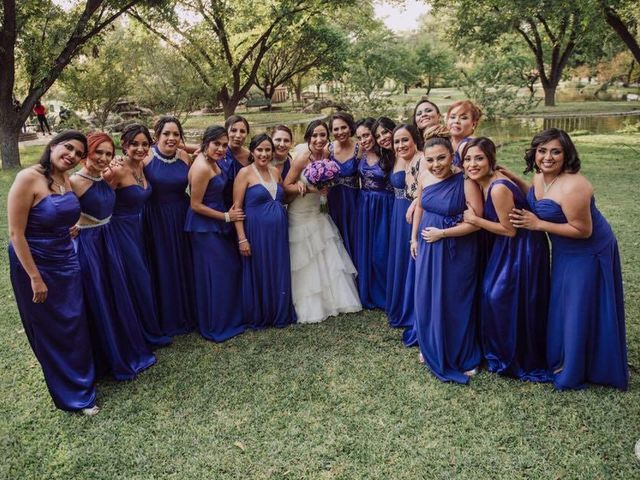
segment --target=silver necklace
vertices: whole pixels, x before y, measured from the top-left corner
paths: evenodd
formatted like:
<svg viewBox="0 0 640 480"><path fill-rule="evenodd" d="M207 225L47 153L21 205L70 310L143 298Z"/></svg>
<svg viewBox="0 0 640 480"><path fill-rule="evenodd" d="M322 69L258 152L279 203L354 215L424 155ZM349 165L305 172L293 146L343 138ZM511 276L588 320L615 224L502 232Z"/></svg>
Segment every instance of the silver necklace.
<svg viewBox="0 0 640 480"><path fill-rule="evenodd" d="M166 157L161 154L158 148L155 148L155 154L159 160L160 160L164 163L165 163L169 164L174 163L178 160L177 155L177 150L173 157Z"/></svg>
<svg viewBox="0 0 640 480"><path fill-rule="evenodd" d="M102 181L103 180L101 176L93 176L87 173L83 173L82 171L79 171L74 174L84 178L85 178L94 182Z"/></svg>
<svg viewBox="0 0 640 480"><path fill-rule="evenodd" d="M65 194L66 192L66 186L63 184L61 184L51 177L52 183L52 184L57 186L60 194Z"/></svg>
<svg viewBox="0 0 640 480"><path fill-rule="evenodd" d="M144 187L144 176L143 174L139 175L137 174L133 168L132 167L131 171L134 178L139 186Z"/></svg>

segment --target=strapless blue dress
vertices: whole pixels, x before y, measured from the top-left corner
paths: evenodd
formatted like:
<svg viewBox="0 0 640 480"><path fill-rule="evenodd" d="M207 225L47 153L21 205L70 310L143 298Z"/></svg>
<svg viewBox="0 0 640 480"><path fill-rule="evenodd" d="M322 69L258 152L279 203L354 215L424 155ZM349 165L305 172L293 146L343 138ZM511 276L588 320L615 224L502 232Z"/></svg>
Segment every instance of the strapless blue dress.
<svg viewBox="0 0 640 480"><path fill-rule="evenodd" d="M411 226L406 220L406 213L411 203L406 194L405 171L401 170L391 174L389 178L394 191L394 197L390 226L390 237L387 271L386 298L386 312L388 317L389 325L394 328L405 328L413 325L414 307L413 291L414 285L413 279L408 274L411 258L410 249ZM412 295L404 295L408 288Z"/></svg>
<svg viewBox="0 0 640 480"><path fill-rule="evenodd" d="M131 380L140 372L154 364L156 359L146 342L140 321L137 316L128 290L123 288L126 283L124 270L118 249L109 224L115 203L115 191L103 180L94 183L79 199L83 216L100 223L81 228L76 244L82 275L84 296L88 321L90 328L94 350L94 358L98 374L111 374L117 380Z"/></svg>
<svg viewBox="0 0 640 480"><path fill-rule="evenodd" d="M292 301L291 284L291 273L287 215L283 205L284 193L281 185L277 184L276 199L272 198L271 194L262 183L247 187L243 206L246 217L244 223L246 238L250 241L251 257L242 257L243 273L242 285L244 314L249 326L255 329L259 329L271 326L283 327L296 322L296 315Z"/></svg>
<svg viewBox="0 0 640 480"><path fill-rule="evenodd" d="M592 235L586 239L577 239L549 234L552 245L552 261L547 340L547 362L550 370L555 373L553 382L557 389L580 389L590 383L611 386L625 391L628 387L629 375L627 360L627 354L622 276L617 241L611 227L596 206L594 196L590 206L592 221ZM531 187L527 198L533 211L540 219L559 224L568 222L559 204L550 199L536 200L534 188Z"/></svg>
<svg viewBox="0 0 640 480"><path fill-rule="evenodd" d="M145 243L154 296L157 308L161 330L164 335L171 336L190 332L195 326L195 310L193 267L191 245L188 234L184 230L186 215L190 203L187 191L189 166L180 159L167 161L154 146L154 157L144 168L145 176L152 187L152 192L143 212Z"/></svg>
<svg viewBox="0 0 640 480"><path fill-rule="evenodd" d="M372 166L368 165L365 154L359 162L358 170L361 181L361 187L358 208L356 238L357 238L356 263L359 295L363 308L377 308L384 309L386 305L387 267L389 258L390 234L390 227L394 201L393 188L389 182L389 176L377 163Z"/></svg>
<svg viewBox="0 0 640 480"><path fill-rule="evenodd" d="M480 311L480 335L484 356L487 361L489 371L524 380L539 382L549 381L550 377L546 364L546 340L549 287L549 249L545 233L522 229L518 229L515 237L493 235L481 284ZM498 179L489 188L484 207L484 218L490 221L500 223L491 196L493 188L497 185L504 185L509 189L513 197L515 208L528 209L528 204L522 191L510 181Z"/></svg>
<svg viewBox="0 0 640 480"><path fill-rule="evenodd" d="M201 215L189 208L186 218L185 229L190 235L192 247L195 284L196 316L200 333L203 337L216 342L222 342L245 331L242 307L242 269L233 224ZM210 179L203 197L203 204L212 209L223 212L227 211L224 203L223 192L228 182L225 172L220 173Z"/></svg>
<svg viewBox="0 0 640 480"><path fill-rule="evenodd" d="M476 311L476 297L478 277L478 252L476 235L474 233L461 237L448 237L429 244L419 235L416 265L415 298L416 330L419 347L428 368L439 380L467 384L470 379L463 373L477 367L481 360L481 353L477 338ZM427 227L450 228L461 222L466 205L463 173L457 173L435 184L425 187L422 192L421 204L423 211L419 232Z"/></svg>
<svg viewBox="0 0 640 480"><path fill-rule="evenodd" d="M42 303L33 303L33 294L30 278L19 261L11 243L8 248L11 281L22 322L31 347L41 366L48 389L56 406L61 409L72 411L92 407L96 403L95 372L89 330L84 309L80 265L68 229L77 222L80 214L80 205L76 196L71 191L61 195L49 195L32 207L29 213L25 234L33 259L48 290L47 300Z"/></svg>
<svg viewBox="0 0 640 480"><path fill-rule="evenodd" d="M346 249L353 262L356 262L356 252L357 248L356 233L357 216L359 197L358 158L357 160L358 150L357 144L353 157L341 162L335 158L332 144L328 147L330 152L329 158L337 163L340 168L339 176L333 186L329 189L328 198L328 203L329 213L332 219L339 231Z"/></svg>
<svg viewBox="0 0 640 480"><path fill-rule="evenodd" d="M225 174L227 179L227 181L223 193L224 204L227 212L233 204L233 185L238 172L244 167L235 157L231 149L227 148L224 159L221 160L218 165Z"/></svg>
<svg viewBox="0 0 640 480"><path fill-rule="evenodd" d="M110 224L110 229L112 233L122 260L126 281L126 288L131 298L137 317L141 321L146 341L153 346L162 346L167 345L171 342L171 338L163 334L159 322L153 296L151 280L147 264L143 238L142 213L143 206L151 194L151 185L145 189L138 185L131 185L123 188L115 189L116 199Z"/></svg>

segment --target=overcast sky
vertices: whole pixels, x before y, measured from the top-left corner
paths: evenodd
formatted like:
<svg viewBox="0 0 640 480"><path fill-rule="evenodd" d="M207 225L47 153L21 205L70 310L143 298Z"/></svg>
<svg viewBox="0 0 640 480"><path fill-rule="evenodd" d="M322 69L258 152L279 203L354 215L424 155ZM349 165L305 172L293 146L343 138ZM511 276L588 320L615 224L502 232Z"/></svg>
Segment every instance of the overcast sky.
<svg viewBox="0 0 640 480"><path fill-rule="evenodd" d="M383 1L379 4L375 6L376 15L383 20L388 27L396 32L407 30L414 30L417 26L417 21L419 16L427 12L427 2L419 0L404 0L404 6L396 6L392 5L388 2Z"/></svg>

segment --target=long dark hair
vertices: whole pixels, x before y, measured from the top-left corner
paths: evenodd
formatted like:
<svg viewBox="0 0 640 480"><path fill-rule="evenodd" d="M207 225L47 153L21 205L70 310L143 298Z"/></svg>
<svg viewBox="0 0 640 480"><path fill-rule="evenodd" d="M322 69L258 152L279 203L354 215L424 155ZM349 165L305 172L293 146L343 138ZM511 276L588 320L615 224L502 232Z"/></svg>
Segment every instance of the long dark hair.
<svg viewBox="0 0 640 480"><path fill-rule="evenodd" d="M264 132L253 137L250 142L249 147L250 154L248 159L249 163L253 163L254 159L252 153L255 148L265 141L269 142L272 148L272 154L275 153L275 147L273 142L270 136Z"/></svg>
<svg viewBox="0 0 640 480"><path fill-rule="evenodd" d="M464 143L463 149L461 153L461 158L463 163L469 149L473 147L478 147L484 154L486 156L489 163L490 170L495 170L497 161L496 158L496 147L493 141L486 137L476 137L471 139Z"/></svg>
<svg viewBox="0 0 640 480"><path fill-rule="evenodd" d="M47 180L48 187L51 191L54 181L51 175L52 170L51 157L51 152L52 148L66 141L75 140L81 142L84 147L84 156L86 156L88 149L88 144L85 135L76 130L67 130L60 133L53 137L46 146L40 158L39 163L43 174Z"/></svg>
<svg viewBox="0 0 640 480"><path fill-rule="evenodd" d="M154 125L154 133L157 141L159 138L165 125L172 123L176 124L179 131L180 136L184 141L184 134L182 126L180 122L177 117L171 116L163 116L158 119Z"/></svg>
<svg viewBox="0 0 640 480"><path fill-rule="evenodd" d="M561 172L578 173L581 167L581 162L577 151L573 142L568 134L563 130L555 128L550 128L538 134L532 139L530 148L526 152L524 157L527 167L523 173L534 171L539 172L539 167L535 164L536 151L539 146L547 143L553 140L559 140L563 150L564 160Z"/></svg>
<svg viewBox="0 0 640 480"><path fill-rule="evenodd" d="M423 139L420 133L418 128L412 124L399 124L393 131L393 138L397 132L403 129L408 131L412 138L415 144L418 151L421 151L423 148Z"/></svg>
<svg viewBox="0 0 640 480"><path fill-rule="evenodd" d="M208 147L211 142L217 140L223 136L227 136L227 129L222 126L217 125L213 125L208 127L205 131L203 135L200 147L200 151L206 156L206 152Z"/></svg>
<svg viewBox="0 0 640 480"><path fill-rule="evenodd" d="M386 172L390 172L392 170L395 163L395 154L393 150L393 143L391 149L387 150L379 146L377 142L376 135L377 130L381 127L391 132L393 132L396 126L395 122L389 118L382 116L377 119L373 125L372 130L376 144L379 148L380 164L381 168Z"/></svg>
<svg viewBox="0 0 640 480"><path fill-rule="evenodd" d="M353 116L350 113L342 111L338 111L333 113L330 117L329 122L329 128L331 132L332 130L334 121L337 119L344 121L348 126L350 130L350 134L352 137L355 133L356 128L357 130L357 125L355 124Z"/></svg>
<svg viewBox="0 0 640 480"><path fill-rule="evenodd" d="M120 140L123 153L126 154L126 149L138 134L143 134L146 138L150 146L153 142L149 129L145 125L136 123L128 125L124 128L121 134Z"/></svg>
<svg viewBox="0 0 640 480"><path fill-rule="evenodd" d="M379 164L383 171L388 172L393 168L393 164L389 157L386 153L377 143L374 138L374 145L373 150L379 158ZM363 127L367 128L371 133L372 137L374 137L374 126L376 122L376 119L372 117L367 117L356 121L355 126L356 132L358 128Z"/></svg>
<svg viewBox="0 0 640 480"><path fill-rule="evenodd" d="M438 106L433 102L429 100L425 97L422 97L416 104L413 110L413 115L411 120L412 124L418 131L420 130L417 125L416 118L416 113L418 109L419 106L425 103L427 103L431 105L435 110L440 117L441 113Z"/></svg>
<svg viewBox="0 0 640 480"><path fill-rule="evenodd" d="M309 123L306 129L303 137L306 143L309 144L314 130L319 126L323 126L327 133L327 140L329 140L329 135L330 133L328 125L323 120L317 119Z"/></svg>

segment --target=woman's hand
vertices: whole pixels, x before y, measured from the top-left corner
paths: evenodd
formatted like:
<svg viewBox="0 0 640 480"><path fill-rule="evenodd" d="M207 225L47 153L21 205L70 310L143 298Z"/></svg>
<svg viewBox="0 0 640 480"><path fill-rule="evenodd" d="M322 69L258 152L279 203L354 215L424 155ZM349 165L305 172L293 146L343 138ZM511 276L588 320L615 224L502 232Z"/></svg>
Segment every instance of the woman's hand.
<svg viewBox="0 0 640 480"><path fill-rule="evenodd" d="M540 219L532 212L525 209L521 209L513 208L511 213L509 215L509 219L512 225L517 228L524 228L530 230L537 230L540 223Z"/></svg>
<svg viewBox="0 0 640 480"><path fill-rule="evenodd" d="M33 293L33 297L32 301L35 303L43 303L47 300L48 289L46 285L40 276L31 279L31 285Z"/></svg>
<svg viewBox="0 0 640 480"><path fill-rule="evenodd" d="M297 189L300 196L304 196L307 191L307 187L305 183L301 181L298 181L296 184Z"/></svg>
<svg viewBox="0 0 640 480"><path fill-rule="evenodd" d="M468 208L464 211L463 216L463 221L472 225L476 225L476 221L478 218L478 216L472 206L469 202L467 202L467 206Z"/></svg>
<svg viewBox="0 0 640 480"><path fill-rule="evenodd" d="M421 235L423 239L427 241L427 243L433 243L445 238L444 230L433 227L427 227L422 230Z"/></svg>
<svg viewBox="0 0 640 480"><path fill-rule="evenodd" d="M411 203L407 210L406 215L406 220L408 224L412 224L413 220L413 217L415 209L416 203L414 202L416 201L412 202Z"/></svg>
<svg viewBox="0 0 640 480"><path fill-rule="evenodd" d="M231 222L242 221L245 219L245 214L244 214L242 209L238 208L237 208L234 203L228 212L229 216Z"/></svg>
<svg viewBox="0 0 640 480"><path fill-rule="evenodd" d="M410 251L411 255L414 260L417 258L418 248L418 241L416 240L411 240L410 245Z"/></svg>
<svg viewBox="0 0 640 480"><path fill-rule="evenodd" d="M325 186L326 187L320 188L322 189L317 189L317 192L322 196L328 196L329 190L329 188Z"/></svg>
<svg viewBox="0 0 640 480"><path fill-rule="evenodd" d="M240 254L243 256L250 256L251 254L251 249L248 240L244 240L239 242L239 246Z"/></svg>
<svg viewBox="0 0 640 480"><path fill-rule="evenodd" d="M72 239L74 239L78 236L80 229L78 225L76 224L69 228L69 233Z"/></svg>

